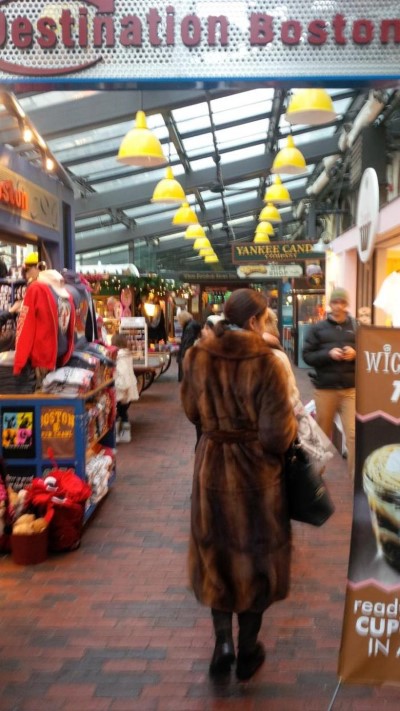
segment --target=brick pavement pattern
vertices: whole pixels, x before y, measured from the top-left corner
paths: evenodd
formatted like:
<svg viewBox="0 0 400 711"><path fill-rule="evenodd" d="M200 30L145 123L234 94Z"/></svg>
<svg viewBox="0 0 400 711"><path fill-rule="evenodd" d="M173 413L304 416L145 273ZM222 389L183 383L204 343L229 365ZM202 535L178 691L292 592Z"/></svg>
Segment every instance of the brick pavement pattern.
<svg viewBox="0 0 400 711"><path fill-rule="evenodd" d="M209 610L198 605L187 587L186 567L191 481L195 432L181 411L175 362L131 407L132 443L118 446L118 471L116 484L85 529L81 547L75 552L50 557L46 562L36 566L16 566L8 556L1 557L0 583L0 711L207 711L327 711L338 683L336 672L344 601L352 508L352 490L342 458L336 454L326 476L336 504L336 515L320 529L294 523L294 545L291 595L286 601L273 605L264 617L261 637L267 649L266 663L248 684L239 684L233 675L227 683L212 683L208 676L208 666L214 643ZM397 711L400 707L400 691L395 687L341 686L334 702L333 711ZM310 398L311 390L305 371L296 370L304 402Z"/></svg>

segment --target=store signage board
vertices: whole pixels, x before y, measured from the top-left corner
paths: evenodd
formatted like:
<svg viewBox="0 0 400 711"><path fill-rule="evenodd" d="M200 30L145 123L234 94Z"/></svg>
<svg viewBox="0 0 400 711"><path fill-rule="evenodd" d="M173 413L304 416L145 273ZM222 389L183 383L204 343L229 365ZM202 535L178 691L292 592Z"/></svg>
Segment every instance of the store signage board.
<svg viewBox="0 0 400 711"><path fill-rule="evenodd" d="M255 278L259 279L268 278L281 278L283 277L292 278L300 277L304 274L301 265L293 264L284 265L278 264L256 264L254 265L247 265L238 267L237 272L238 276L243 279Z"/></svg>
<svg viewBox="0 0 400 711"><path fill-rule="evenodd" d="M18 215L18 217L28 220L33 223L42 225L52 230L59 231L59 203L58 198L27 179L21 175L10 170L3 165L0 165L0 209Z"/></svg>
<svg viewBox="0 0 400 711"><path fill-rule="evenodd" d="M374 247L379 226L379 184L376 170L369 166L364 172L362 177L358 196L356 224L358 229L358 240L357 247L360 260L364 263L368 262L373 252Z"/></svg>
<svg viewBox="0 0 400 711"><path fill-rule="evenodd" d="M232 272L224 271L219 271L213 272L184 272L179 275L179 279L186 283L210 282L215 281L219 282L234 281L238 280L237 274Z"/></svg>
<svg viewBox="0 0 400 711"><path fill-rule="evenodd" d="M239 265L244 264L262 263L277 264L288 262L292 262L303 261L311 259L320 260L325 259L325 253L314 251L317 243L300 241L296 242L283 241L277 242L273 241L265 244L250 242L251 243L232 244L232 262Z"/></svg>
<svg viewBox="0 0 400 711"><path fill-rule="evenodd" d="M266 78L287 79L343 77L352 79L398 77L400 64L400 19L389 4L366 0L361 4L354 0L340 0L322 11L317 4L286 0L285 11L264 0L234 0L216 5L210 2L194 4L186 0L177 0L170 4L138 0L133 5L123 0L75 0L48 3L44 0L0 0L0 79L4 82L17 80L24 83L41 78L51 82L82 81L120 82L129 79L136 80L199 79L199 69L203 79Z"/></svg>

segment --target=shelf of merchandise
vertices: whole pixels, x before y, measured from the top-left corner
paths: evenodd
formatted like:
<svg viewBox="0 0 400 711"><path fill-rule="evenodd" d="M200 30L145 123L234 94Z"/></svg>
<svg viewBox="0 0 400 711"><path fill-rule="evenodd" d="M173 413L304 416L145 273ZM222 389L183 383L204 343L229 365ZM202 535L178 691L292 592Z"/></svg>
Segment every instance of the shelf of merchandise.
<svg viewBox="0 0 400 711"><path fill-rule="evenodd" d="M23 488L35 477L41 478L47 475L54 465L54 460L49 456L48 447L54 448L57 466L63 469L72 468L79 477L87 481L86 468L90 457L91 448L98 443L110 449L115 449L115 420L99 421L88 412L90 406L94 407L106 390L114 390L114 380L107 380L96 388L78 397L66 397L39 392L35 394L23 395L5 395L0 398L0 413L2 428L2 439L0 453L5 462L9 482L16 491ZM116 477L115 456L112 469L109 473L107 484L107 492L113 484ZM99 501L91 502L89 499L85 513L85 522L95 509ZM9 443L14 428L6 426L13 423L13 416L15 425L14 445ZM27 423L31 422L31 427L20 428L24 416ZM107 414L102 413L102 417L107 419Z"/></svg>

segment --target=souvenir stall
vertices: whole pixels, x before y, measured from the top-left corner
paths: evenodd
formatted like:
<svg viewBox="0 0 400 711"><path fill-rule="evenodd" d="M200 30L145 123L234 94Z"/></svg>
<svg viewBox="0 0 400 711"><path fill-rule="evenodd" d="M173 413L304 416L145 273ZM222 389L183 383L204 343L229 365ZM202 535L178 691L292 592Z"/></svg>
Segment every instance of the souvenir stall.
<svg viewBox="0 0 400 711"><path fill-rule="evenodd" d="M96 343L97 333L91 296L87 286L71 269L73 262L73 192L69 186L49 176L3 146L0 152L0 237L5 266L0 283L1 310L0 315L0 397L2 479L0 489L0 549L6 550L14 539L21 555L16 562L39 562L30 558L34 542L46 539L46 545L55 550L66 550L79 544L81 527L112 484L115 477L115 437L114 352ZM75 537L61 540L58 534L69 527L58 525L74 504L79 506L79 522ZM26 505L35 487L41 504L37 510ZM13 530L17 521L21 524L19 532Z"/></svg>
<svg viewBox="0 0 400 711"><path fill-rule="evenodd" d="M110 344L113 334L123 331L128 337L128 341L133 354L134 370L137 380L139 394L149 388L152 383L170 367L171 359L175 346L175 338L174 315L178 296L182 291L173 280L165 280L155 275L140 275L135 265L100 264L82 267L82 274L92 288L92 297L95 305L98 327L103 330L103 340Z"/></svg>

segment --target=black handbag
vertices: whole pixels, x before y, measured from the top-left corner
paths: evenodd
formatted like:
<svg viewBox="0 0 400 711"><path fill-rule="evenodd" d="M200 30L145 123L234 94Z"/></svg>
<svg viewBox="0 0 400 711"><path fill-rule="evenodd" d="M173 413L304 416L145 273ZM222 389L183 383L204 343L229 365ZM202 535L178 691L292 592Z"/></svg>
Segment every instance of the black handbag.
<svg viewBox="0 0 400 711"><path fill-rule="evenodd" d="M308 456L299 443L295 441L286 453L285 462L285 469L284 473L286 485L289 515L291 519L316 526L321 526L334 513L335 508L329 492L321 474L316 471Z"/></svg>

